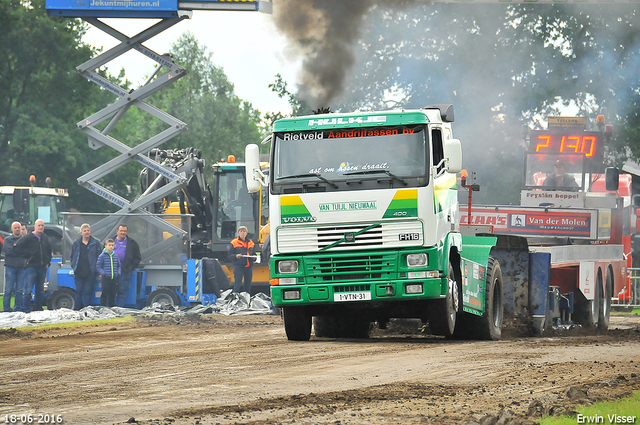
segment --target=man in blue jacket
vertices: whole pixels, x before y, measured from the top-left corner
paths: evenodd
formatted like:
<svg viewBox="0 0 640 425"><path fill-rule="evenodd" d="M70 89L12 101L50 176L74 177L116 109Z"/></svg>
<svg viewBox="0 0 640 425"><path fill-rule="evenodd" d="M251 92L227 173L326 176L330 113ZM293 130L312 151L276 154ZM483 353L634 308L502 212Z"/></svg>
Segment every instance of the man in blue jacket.
<svg viewBox="0 0 640 425"><path fill-rule="evenodd" d="M101 245L99 241L91 236L90 224L85 223L80 226L80 236L72 245L70 258L75 280L76 290L74 304L74 309L78 310L91 304L93 298L95 281L97 280L96 262L101 252Z"/></svg>

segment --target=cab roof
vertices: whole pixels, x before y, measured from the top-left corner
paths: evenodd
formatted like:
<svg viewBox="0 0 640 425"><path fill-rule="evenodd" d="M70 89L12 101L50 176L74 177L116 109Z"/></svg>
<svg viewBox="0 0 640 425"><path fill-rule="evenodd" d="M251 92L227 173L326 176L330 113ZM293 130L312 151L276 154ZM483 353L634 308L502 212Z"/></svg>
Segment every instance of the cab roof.
<svg viewBox="0 0 640 425"><path fill-rule="evenodd" d="M432 105L422 109L408 110L360 112L321 114L287 118L276 121L274 125L274 132L291 131L297 131L353 127L369 127L403 125L453 122L453 107L449 105Z"/></svg>

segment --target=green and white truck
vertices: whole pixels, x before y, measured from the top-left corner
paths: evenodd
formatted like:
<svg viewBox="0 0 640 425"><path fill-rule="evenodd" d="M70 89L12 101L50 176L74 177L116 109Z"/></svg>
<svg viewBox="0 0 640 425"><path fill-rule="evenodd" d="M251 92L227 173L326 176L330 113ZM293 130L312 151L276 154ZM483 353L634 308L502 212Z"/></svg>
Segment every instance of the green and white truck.
<svg viewBox="0 0 640 425"><path fill-rule="evenodd" d="M309 340L313 326L316 336L366 338L373 322L383 329L391 318L418 318L428 323L432 333L445 336L458 335L486 339L500 339L503 316L503 292L500 265L490 254L497 238L461 235L459 226L458 185L456 174L461 171L462 154L460 141L452 136L454 116L452 105L433 105L417 110L356 113L337 113L288 118L276 121L271 139L270 172L267 177L260 172L257 144L246 148L247 180L250 191L257 191L261 185L269 185L271 241L271 293L273 304L282 308L287 337L291 340Z"/></svg>

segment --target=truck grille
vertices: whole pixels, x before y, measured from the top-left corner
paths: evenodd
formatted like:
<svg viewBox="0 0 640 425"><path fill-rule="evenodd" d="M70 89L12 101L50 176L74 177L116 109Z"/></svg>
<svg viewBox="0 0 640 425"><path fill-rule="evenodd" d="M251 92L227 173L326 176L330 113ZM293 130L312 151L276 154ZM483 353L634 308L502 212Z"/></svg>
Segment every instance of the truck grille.
<svg viewBox="0 0 640 425"><path fill-rule="evenodd" d="M277 230L278 249L279 253L316 252L322 249L339 251L384 248L398 248L422 246L424 242L424 234L421 222L416 220L404 222L384 222L377 226L371 228L365 232L357 234L374 223L352 225L330 226L300 226L284 227ZM346 234L354 234L355 240L351 242L342 241ZM418 239L401 237L401 235L417 235Z"/></svg>
<svg viewBox="0 0 640 425"><path fill-rule="evenodd" d="M305 257L305 263L307 279L307 283L322 283L340 281L363 281L389 279L396 268L395 261L396 256L393 252L387 254L355 255L351 256L347 255L320 257L313 257L309 256Z"/></svg>
<svg viewBox="0 0 640 425"><path fill-rule="evenodd" d="M366 292L371 290L370 285L341 285L339 286L335 286L334 288L334 292L337 293L360 292Z"/></svg>

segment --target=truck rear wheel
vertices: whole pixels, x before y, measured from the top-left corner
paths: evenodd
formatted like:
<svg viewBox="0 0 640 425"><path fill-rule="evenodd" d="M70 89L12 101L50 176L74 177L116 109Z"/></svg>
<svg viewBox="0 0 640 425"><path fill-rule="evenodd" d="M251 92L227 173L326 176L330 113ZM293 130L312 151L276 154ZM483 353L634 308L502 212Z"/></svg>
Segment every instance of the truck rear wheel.
<svg viewBox="0 0 640 425"><path fill-rule="evenodd" d="M485 299L485 312L477 321L476 326L479 338L486 340L499 340L501 337L501 333L503 321L504 304L503 303L503 282L500 264L495 258L489 257L486 274Z"/></svg>
<svg viewBox="0 0 640 425"><path fill-rule="evenodd" d="M485 310L482 316L479 316L469 313L462 312L459 318L459 322L456 327L455 336L459 338L489 340L499 340L501 337L504 307L503 300L503 282L500 264L495 258L489 257L486 273L484 295L485 293Z"/></svg>
<svg viewBox="0 0 640 425"><path fill-rule="evenodd" d="M312 323L312 318L308 313L304 307L283 307L282 309L286 335L289 340L298 341L307 341L310 339Z"/></svg>
<svg viewBox="0 0 640 425"><path fill-rule="evenodd" d="M335 317L324 315L319 316L313 316L313 328L316 337L337 338L337 322Z"/></svg>
<svg viewBox="0 0 640 425"><path fill-rule="evenodd" d="M446 298L437 300L433 303L429 318L429 324L432 334L447 337L453 335L456 325L459 308L459 287L453 265L449 261L448 277L447 275L448 286Z"/></svg>

